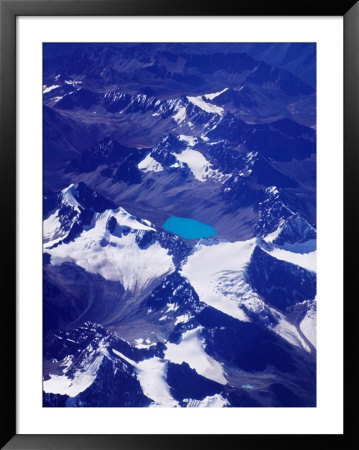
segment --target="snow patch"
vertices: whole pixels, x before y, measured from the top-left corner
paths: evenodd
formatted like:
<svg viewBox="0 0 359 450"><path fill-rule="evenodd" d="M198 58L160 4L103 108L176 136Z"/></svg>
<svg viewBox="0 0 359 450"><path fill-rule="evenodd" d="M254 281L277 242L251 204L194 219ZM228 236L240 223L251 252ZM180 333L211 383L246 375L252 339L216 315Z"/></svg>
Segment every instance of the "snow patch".
<svg viewBox="0 0 359 450"><path fill-rule="evenodd" d="M214 105L205 101L202 96L193 97L191 96L187 96L188 100L193 104L203 110L209 113L221 115L223 115L224 111L224 109L216 105Z"/></svg>
<svg viewBox="0 0 359 450"><path fill-rule="evenodd" d="M154 228L145 225L138 221L121 207L116 210L111 210L96 214L90 226L86 229L73 241L66 244L62 243L56 247L47 250L51 256L51 265L59 265L65 262L73 262L90 273L98 274L107 280L120 281L125 289L132 292L146 288L156 279L169 274L175 270L172 258L164 248L157 242L144 249L139 248L135 236L142 230L154 230ZM107 223L113 216L120 226L127 226L133 230L126 235L119 233L110 233L107 229Z"/></svg>
<svg viewBox="0 0 359 450"><path fill-rule="evenodd" d="M279 196L279 192L276 186L271 186L265 189L265 193L273 196L276 198Z"/></svg>
<svg viewBox="0 0 359 450"><path fill-rule="evenodd" d="M286 320L285 316L278 311L271 308L272 313L275 315L278 320L278 324L274 327L269 328L288 342L298 347L302 348L308 352L310 352L310 349L304 340L300 335L298 331L295 326Z"/></svg>
<svg viewBox="0 0 359 450"><path fill-rule="evenodd" d="M48 86L44 85L43 88L43 94L50 92L55 89L56 89L61 86L59 85L54 85Z"/></svg>
<svg viewBox="0 0 359 450"><path fill-rule="evenodd" d="M70 221L65 217L66 224L60 222L59 210L57 210L51 214L48 218L44 220L43 227L43 241L45 245L45 248L50 246L50 247L62 240L67 236L73 225L78 219L79 215L81 211L81 205L76 201L75 194L76 188L73 184L66 188L62 192L61 204L69 206L78 214L74 215Z"/></svg>
<svg viewBox="0 0 359 450"><path fill-rule="evenodd" d="M251 256L256 244L256 240L252 239L247 241L229 242L220 242L215 245L207 246L199 242L196 246L195 252L189 256L186 263L181 270L181 274L187 278L196 291L201 301L241 321L250 321L245 313L240 307L240 298L237 299L235 295L228 295L220 288L222 282L223 276L230 272L242 272L250 260Z"/></svg>
<svg viewBox="0 0 359 450"><path fill-rule="evenodd" d="M197 142L197 138L192 136L184 135L179 135L179 140L186 142L189 146L193 147Z"/></svg>
<svg viewBox="0 0 359 450"><path fill-rule="evenodd" d="M205 98L211 100L212 100L223 93L229 89L227 88L226 88L221 91L214 93L204 95Z"/></svg>
<svg viewBox="0 0 359 450"><path fill-rule="evenodd" d="M143 393L154 402L151 407L161 406L164 407L173 407L178 405L178 403L170 394L169 388L166 382L167 368L168 361L164 361L157 357L146 359L137 363L128 358L117 350L112 349L113 353L123 359L134 367L137 375L138 380L141 386Z"/></svg>
<svg viewBox="0 0 359 450"><path fill-rule="evenodd" d="M284 220L281 220L281 221L277 229L271 233L270 233L264 237L264 240L269 243L272 243L280 234L282 230L284 224Z"/></svg>
<svg viewBox="0 0 359 450"><path fill-rule="evenodd" d="M167 308L166 312L177 311L179 309L179 305L178 305L174 303L169 303L168 305L167 303Z"/></svg>
<svg viewBox="0 0 359 450"><path fill-rule="evenodd" d="M204 328L200 326L195 329L185 332L182 336L180 344L166 343L167 349L165 353L165 358L176 364L181 364L185 362L200 375L224 385L227 384L222 366L205 352L203 343L200 337L200 332Z"/></svg>
<svg viewBox="0 0 359 450"><path fill-rule="evenodd" d="M210 162L198 151L188 148L179 154L174 154L178 161L182 163L186 163L194 176L199 181L203 182L210 178L213 178L224 182L230 176L223 174L217 170L212 169Z"/></svg>
<svg viewBox="0 0 359 450"><path fill-rule="evenodd" d="M174 120L179 124L181 123L185 120L186 116L186 109L185 107L181 107L176 113L173 117Z"/></svg>
<svg viewBox="0 0 359 450"><path fill-rule="evenodd" d="M69 85L74 86L82 84L82 81L70 80L65 80L65 84Z"/></svg>
<svg viewBox="0 0 359 450"><path fill-rule="evenodd" d="M112 349L112 351L113 353L121 358L131 365L131 366L136 367L137 367L137 363L130 359L120 352L114 349Z"/></svg>
<svg viewBox="0 0 359 450"><path fill-rule="evenodd" d="M64 96L57 96L53 98L52 99L53 103L56 103L61 100Z"/></svg>
<svg viewBox="0 0 359 450"><path fill-rule="evenodd" d="M67 233L63 231L58 215L58 211L57 211L51 215L44 221L43 228L43 242L46 243L50 241L52 245L65 238Z"/></svg>
<svg viewBox="0 0 359 450"><path fill-rule="evenodd" d="M80 205L76 199L75 196L77 187L73 184L70 185L70 186L62 190L62 203L66 204L66 205L70 206L78 212L80 212Z"/></svg>
<svg viewBox="0 0 359 450"><path fill-rule="evenodd" d="M178 405L178 402L171 396L169 387L166 381L167 367L168 362L162 360L157 357L147 359L138 363L136 368L137 376L144 394L155 402L149 407L174 407Z"/></svg>
<svg viewBox="0 0 359 450"><path fill-rule="evenodd" d="M145 158L145 159L141 161L138 165L138 168L144 172L159 172L163 171L163 166L148 154Z"/></svg>
<svg viewBox="0 0 359 450"><path fill-rule="evenodd" d="M174 168L183 168L184 166L185 165L181 162L177 161L169 167Z"/></svg>
<svg viewBox="0 0 359 450"><path fill-rule="evenodd" d="M312 272L316 272L316 251L311 252L302 254L300 253L294 253L283 249L275 248L274 250L268 251L270 255L278 259L294 264Z"/></svg>
<svg viewBox="0 0 359 450"><path fill-rule="evenodd" d="M191 316L188 314L183 314L185 315L181 315L176 318L175 325L179 324L180 323L186 323L190 320Z"/></svg>
<svg viewBox="0 0 359 450"><path fill-rule="evenodd" d="M203 399L204 400L188 399L184 399L183 401L187 404L186 406L187 408L194 407L215 407L219 408L224 407L229 405L229 404L228 400L222 397L221 394L215 394L212 396L208 396Z"/></svg>
<svg viewBox="0 0 359 450"><path fill-rule="evenodd" d="M50 374L50 379L43 381L43 388L44 392L49 393L64 395L71 397L76 397L80 393L86 390L94 381L97 375L97 372L103 359L104 355L101 354L96 357L92 363L87 366L85 370L81 371L79 370L75 372L73 378L69 378L65 375L58 375Z"/></svg>
<svg viewBox="0 0 359 450"><path fill-rule="evenodd" d="M300 324L299 326L301 331L314 347L316 347L316 308L314 303L312 306L307 312L304 318Z"/></svg>

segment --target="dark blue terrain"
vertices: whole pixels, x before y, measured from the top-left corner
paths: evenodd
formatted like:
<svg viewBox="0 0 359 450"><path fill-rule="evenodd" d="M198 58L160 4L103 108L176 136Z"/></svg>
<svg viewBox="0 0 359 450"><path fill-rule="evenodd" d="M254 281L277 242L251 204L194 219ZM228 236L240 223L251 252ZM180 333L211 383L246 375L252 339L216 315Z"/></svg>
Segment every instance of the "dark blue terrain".
<svg viewBox="0 0 359 450"><path fill-rule="evenodd" d="M47 407L316 407L316 49L315 44L43 44L43 212L44 216L43 311L44 347L43 404Z"/></svg>

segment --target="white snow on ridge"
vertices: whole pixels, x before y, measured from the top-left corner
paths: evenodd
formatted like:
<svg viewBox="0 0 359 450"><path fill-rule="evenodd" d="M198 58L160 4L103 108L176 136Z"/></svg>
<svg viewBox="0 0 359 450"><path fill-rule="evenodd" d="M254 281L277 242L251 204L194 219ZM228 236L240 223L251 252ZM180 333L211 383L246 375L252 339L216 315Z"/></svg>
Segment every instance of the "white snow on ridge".
<svg viewBox="0 0 359 450"><path fill-rule="evenodd" d="M188 148L179 154L175 153L173 155L182 163L186 163L194 176L199 181L203 182L210 178L216 178L214 179L225 181L229 176L223 174L217 170L211 169L211 163L198 151Z"/></svg>
<svg viewBox="0 0 359 450"><path fill-rule="evenodd" d="M224 109L216 105L214 105L205 101L202 96L193 97L191 96L187 96L187 99L192 103L206 112L221 115L223 115L224 111Z"/></svg>
<svg viewBox="0 0 359 450"><path fill-rule="evenodd" d="M62 202L73 208L78 212L80 212L80 205L76 199L75 196L76 186L72 183L70 186L62 190Z"/></svg>
<svg viewBox="0 0 359 450"><path fill-rule="evenodd" d="M78 80L79 81L73 80L65 80L65 84L73 86L79 85L83 83L82 81Z"/></svg>
<svg viewBox="0 0 359 450"><path fill-rule="evenodd" d="M214 93L209 94L205 94L204 97L207 99L212 100L223 93L229 89L227 88L226 88L221 91Z"/></svg>
<svg viewBox="0 0 359 450"><path fill-rule="evenodd" d="M169 388L166 382L167 366L167 361L164 361L157 357L146 359L137 363L128 358L120 352L112 348L113 353L123 359L135 368L138 380L141 386L143 393L155 403L149 406L154 407L160 406L165 407L173 407L178 405L178 403L170 394Z"/></svg>
<svg viewBox="0 0 359 450"><path fill-rule="evenodd" d="M68 235L68 231L64 231L58 216L58 211L56 211L46 219L43 224L43 238L44 248L52 246L56 243L64 239ZM73 223L77 220L77 215L73 219L71 224L68 224L68 228L70 229Z"/></svg>
<svg viewBox="0 0 359 450"><path fill-rule="evenodd" d="M201 301L241 321L251 321L240 307L243 305L254 313L259 313L268 307L246 282L244 277L246 266L250 260L253 251L256 245L256 238L247 241L229 242L221 242L215 245L206 246L199 242L195 252L189 256L180 273L187 278L197 292ZM272 313L278 318L278 324L270 329L293 345L300 347L310 353L310 349L294 325L286 320L285 315L271 308ZM302 322L309 335L313 326L314 320L310 316ZM299 255L300 259L307 255ZM298 256L297 254L293 254L293 258Z"/></svg>
<svg viewBox="0 0 359 450"><path fill-rule="evenodd" d="M272 256L278 259L294 264L312 272L316 272L316 251L308 253L295 253L277 248L273 250L267 252Z"/></svg>
<svg viewBox="0 0 359 450"><path fill-rule="evenodd" d="M175 154L176 158L181 162L186 163L197 180L204 182L208 177L210 167L210 163L206 159L200 152L191 149L187 149L179 154Z"/></svg>
<svg viewBox="0 0 359 450"><path fill-rule="evenodd" d="M64 96L57 96L53 98L52 97L52 102L55 103L56 103L61 100Z"/></svg>
<svg viewBox="0 0 359 450"><path fill-rule="evenodd" d="M156 343L153 343L149 344L136 344L135 347L139 349L147 349L151 347L156 345Z"/></svg>
<svg viewBox="0 0 359 450"><path fill-rule="evenodd" d="M148 230L155 231L151 223L147 220L142 220L147 224L144 224L139 221L133 216L127 212L124 208L120 207L114 210L108 210L101 214L99 213L95 216L95 221L103 221L111 217L115 217L118 223L122 226L127 226L135 230Z"/></svg>
<svg viewBox="0 0 359 450"><path fill-rule="evenodd" d="M201 301L241 321L250 321L245 313L240 307L240 300L232 296L225 295L220 288L223 275L231 271L238 272L242 272L249 261L256 244L255 238L247 241L229 242L221 242L215 245L209 246L204 245L199 242L196 247L196 252L189 256L186 263L181 270L181 274L188 279L198 294Z"/></svg>
<svg viewBox="0 0 359 450"><path fill-rule="evenodd" d="M78 213L72 219L71 223L66 224L67 231L64 231L58 215L58 209L54 212L44 221L43 226L43 241L45 244L48 243L50 244L46 246L51 246L58 242L62 240L67 236L69 231L78 218L78 214L82 211L80 209L80 205L74 196L74 192L76 188L74 184L71 184L70 186L62 190L62 203L74 209Z"/></svg>
<svg viewBox="0 0 359 450"><path fill-rule="evenodd" d="M163 171L163 166L148 154L145 158L145 159L141 161L138 165L138 168L144 172L159 172Z"/></svg>
<svg viewBox="0 0 359 450"><path fill-rule="evenodd" d="M176 113L173 117L173 118L176 122L180 124L181 123L185 120L186 116L186 108L184 107L180 107Z"/></svg>
<svg viewBox="0 0 359 450"><path fill-rule="evenodd" d="M65 375L58 375L50 374L50 380L43 380L43 392L63 395L67 395L70 397L74 397L88 388L94 381L97 375L97 372L103 359L104 355L100 354L82 371L76 371L73 378L69 378Z"/></svg>
<svg viewBox="0 0 359 450"><path fill-rule="evenodd" d="M212 396L208 396L203 399L204 400L188 399L184 399L184 402L188 404L186 406L187 408L196 407L223 407L229 405L229 404L228 400L222 397L221 394L215 394Z"/></svg>
<svg viewBox="0 0 359 450"><path fill-rule="evenodd" d="M166 343L167 349L165 352L165 358L174 363L181 364L185 362L200 375L224 385L227 384L222 366L215 360L208 355L204 350L202 341L200 337L200 332L204 328L200 326L195 329L187 331L182 335L182 338L180 344Z"/></svg>
<svg viewBox="0 0 359 450"><path fill-rule="evenodd" d="M266 309L266 305L256 292L251 288L246 279L245 272L245 265L244 268L238 271L234 270L226 270L219 273L218 276L213 284L213 290L219 294L225 296L227 300L231 301L240 307L245 306L247 310L251 311L258 314Z"/></svg>
<svg viewBox="0 0 359 450"><path fill-rule="evenodd" d="M50 92L55 89L56 89L61 86L60 85L56 85L48 86L44 85L43 88L43 94Z"/></svg>
<svg viewBox="0 0 359 450"><path fill-rule="evenodd" d="M314 347L316 347L316 310L314 302L312 306L307 312L306 315L302 321L299 326L301 331Z"/></svg>
<svg viewBox="0 0 359 450"><path fill-rule="evenodd" d="M179 135L179 140L184 141L190 146L193 147L197 142L197 138L192 136L184 135Z"/></svg>
<svg viewBox="0 0 359 450"><path fill-rule="evenodd" d="M286 320L284 315L278 311L271 308L272 313L277 317L278 323L275 327L271 328L274 332L293 345L297 346L302 348L308 352L310 352L310 349L294 325Z"/></svg>
<svg viewBox="0 0 359 450"><path fill-rule="evenodd" d="M275 186L270 186L265 189L265 193L272 197L277 198L278 198L279 194L278 188Z"/></svg>
<svg viewBox="0 0 359 450"><path fill-rule="evenodd" d="M141 223L131 216L122 207L115 210L108 210L101 214L96 214L91 226L73 241L47 250L51 256L51 264L59 265L65 262L73 262L88 272L101 275L107 280L120 281L125 289L132 292L146 288L154 280L173 272L174 268L172 258L164 248L157 242L145 249L139 249L136 240L136 233L132 232L125 235L115 230L113 234L108 231L106 226L109 219L114 216L120 226L124 225L136 230L152 230L154 229Z"/></svg>
<svg viewBox="0 0 359 450"><path fill-rule="evenodd" d="M188 314L185 314L181 315L176 318L175 325L179 324L180 323L186 323L190 320L191 316Z"/></svg>
<svg viewBox="0 0 359 450"><path fill-rule="evenodd" d="M62 369L63 373L66 373L69 369L73 362L73 355L68 355L60 362L60 366Z"/></svg>
<svg viewBox="0 0 359 450"><path fill-rule="evenodd" d="M169 387L166 381L167 367L168 362L162 360L157 357L152 357L154 358L144 360L137 363L137 377L140 383L143 393L155 402L150 407L174 407L178 405L178 402L171 396Z"/></svg>
<svg viewBox="0 0 359 450"><path fill-rule="evenodd" d="M66 235L67 234L62 231L61 223L60 223L56 210L56 212L51 215L44 221L43 228L43 239L44 243L49 242L47 241L52 241L52 243L56 243L57 242L66 236Z"/></svg>
<svg viewBox="0 0 359 450"><path fill-rule="evenodd" d="M202 327L183 333L181 342L177 345L171 343L167 343L167 349L165 353L165 360L155 357L141 361L137 363L131 360L121 353L116 350L112 349L113 353L126 361L134 367L139 381L144 394L155 402L150 407L174 407L178 406L178 402L171 396L169 387L166 381L168 360L174 363L181 364L185 361L200 375L224 385L227 384L222 367L218 362L205 353L201 339L200 334ZM226 400L219 395L215 395L199 401L189 399L189 406L204 407L208 406L217 407L221 407L226 404Z"/></svg>
<svg viewBox="0 0 359 450"><path fill-rule="evenodd" d="M112 349L112 352L116 355L123 359L124 360L129 364L134 367L137 367L137 363L130 359L120 352L115 349Z"/></svg>
<svg viewBox="0 0 359 450"><path fill-rule="evenodd" d="M267 234L264 238L265 241L269 243L272 243L280 234L282 230L284 224L284 220L282 220L279 225L277 229L271 233Z"/></svg>
<svg viewBox="0 0 359 450"><path fill-rule="evenodd" d="M177 161L169 167L174 168L181 168L185 167L183 163L178 161Z"/></svg>

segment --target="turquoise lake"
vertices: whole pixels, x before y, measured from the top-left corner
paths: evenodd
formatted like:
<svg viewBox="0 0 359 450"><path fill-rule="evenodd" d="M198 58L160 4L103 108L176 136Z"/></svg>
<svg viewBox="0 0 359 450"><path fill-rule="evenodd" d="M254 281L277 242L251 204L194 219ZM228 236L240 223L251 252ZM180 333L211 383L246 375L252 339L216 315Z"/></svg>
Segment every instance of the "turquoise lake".
<svg viewBox="0 0 359 450"><path fill-rule="evenodd" d="M186 239L196 239L205 238L213 236L217 234L215 230L212 226L205 224L196 220L187 218L182 218L173 216L167 219L163 225L164 229L182 237Z"/></svg>

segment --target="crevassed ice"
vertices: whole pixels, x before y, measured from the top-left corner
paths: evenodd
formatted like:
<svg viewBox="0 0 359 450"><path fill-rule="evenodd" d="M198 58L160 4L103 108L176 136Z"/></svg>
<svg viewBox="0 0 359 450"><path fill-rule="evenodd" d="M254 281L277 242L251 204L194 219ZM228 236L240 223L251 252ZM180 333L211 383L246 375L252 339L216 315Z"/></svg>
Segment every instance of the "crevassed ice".
<svg viewBox="0 0 359 450"><path fill-rule="evenodd" d="M202 182L206 181L209 178L213 178L224 181L230 176L223 174L217 170L212 169L210 162L198 151L188 148L179 154L174 154L174 155L180 163L186 163L194 176L198 180Z"/></svg>
<svg viewBox="0 0 359 450"><path fill-rule="evenodd" d="M221 394L215 394L212 396L206 396L204 399L200 400L193 399L189 398L190 399L184 399L184 401L187 405L186 406L187 408L198 407L200 408L205 407L223 407L227 405L229 405L229 403L227 399L223 398Z"/></svg>
<svg viewBox="0 0 359 450"><path fill-rule="evenodd" d="M222 289L218 289L224 274L230 271L241 272L249 261L256 244L256 240L252 239L247 241L240 241L232 243L228 242L221 242L215 245L207 246L200 243L196 245L196 250L193 254L189 256L186 263L181 270L181 274L187 278L196 291L201 301L229 315L242 321L250 321L245 313L240 307L239 302L232 296L228 296L224 294Z"/></svg>
<svg viewBox="0 0 359 450"><path fill-rule="evenodd" d="M100 214L96 214L90 228L83 231L81 235L73 241L48 250L51 256L51 265L59 265L65 262L73 262L88 272L98 274L108 280L115 281L120 281L125 289L132 292L146 288L156 279L173 272L175 268L171 257L166 250L157 242L145 249L140 249L136 241L136 233L131 231L128 235L118 234L112 234L107 230L106 225L110 217L115 217L119 224L128 226L133 230L153 230L153 228L141 223L126 212L122 207L116 210L110 210Z"/></svg>

